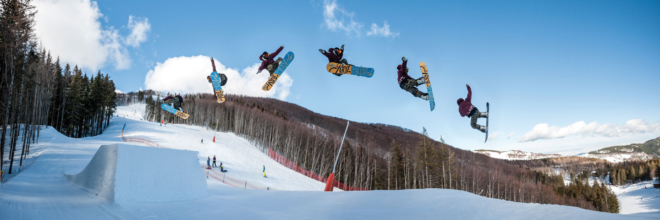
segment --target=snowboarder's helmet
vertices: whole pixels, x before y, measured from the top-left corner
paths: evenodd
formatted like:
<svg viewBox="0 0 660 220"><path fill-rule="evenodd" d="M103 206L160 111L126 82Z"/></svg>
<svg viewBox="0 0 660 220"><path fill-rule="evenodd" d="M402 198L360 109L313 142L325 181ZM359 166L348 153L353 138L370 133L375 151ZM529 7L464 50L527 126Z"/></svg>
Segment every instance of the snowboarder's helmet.
<svg viewBox="0 0 660 220"><path fill-rule="evenodd" d="M212 81L211 78L211 76L207 76L207 79L210 83Z"/></svg>
<svg viewBox="0 0 660 220"><path fill-rule="evenodd" d="M399 71L402 67L402 65L398 65L397 68Z"/></svg>
<svg viewBox="0 0 660 220"><path fill-rule="evenodd" d="M270 55L265 51L262 53L262 56L267 57Z"/></svg>
<svg viewBox="0 0 660 220"><path fill-rule="evenodd" d="M459 105L465 100L463 98L459 98L457 101L457 104Z"/></svg>

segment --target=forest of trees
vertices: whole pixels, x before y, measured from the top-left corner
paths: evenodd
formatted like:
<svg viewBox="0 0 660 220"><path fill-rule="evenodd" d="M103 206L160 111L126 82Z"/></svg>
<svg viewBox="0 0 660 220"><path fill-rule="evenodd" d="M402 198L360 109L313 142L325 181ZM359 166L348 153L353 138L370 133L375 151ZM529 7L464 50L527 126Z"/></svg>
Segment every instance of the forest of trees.
<svg viewBox="0 0 660 220"><path fill-rule="evenodd" d="M601 205L595 201L601 195L613 204L617 203L615 195L606 188L591 186L574 190L572 185L565 186L562 177L514 165L502 160L494 159L487 156L456 148L429 138L425 135L425 128L422 134L398 127L379 124L370 124L351 122L335 173L336 180L351 186L375 190L388 190L434 188L457 189L492 198L518 202L567 205L608 212L618 212L618 205ZM159 92L147 91L118 95L118 103L146 102L145 120L201 126L214 130L225 132L232 132L247 139L264 152L270 148L306 169L325 177L330 174L346 123L345 120L314 113L297 105L273 99L230 95L226 95L227 101L219 105L212 94L194 94L184 95L183 111L191 115L186 121L159 108L163 98Z"/></svg>
<svg viewBox="0 0 660 220"><path fill-rule="evenodd" d="M0 162L2 169L10 175L14 169L14 160L18 159L18 167L22 166L24 158L29 154L31 144L37 142L42 125L50 125L65 135L78 138L100 134L107 126L116 106L115 89L114 82L100 72L94 77L88 78L77 66L72 69L68 63L64 69L60 66L59 57L54 61L49 52L44 48L40 48L34 35L34 18L36 11L29 0L0 0L0 134ZM16 158L18 153L20 157Z"/></svg>
<svg viewBox="0 0 660 220"><path fill-rule="evenodd" d="M653 159L648 161L641 161L623 162L610 167L609 171L610 182L615 185L624 185L629 184L636 183L640 181L648 181L655 177L660 177L660 159Z"/></svg>

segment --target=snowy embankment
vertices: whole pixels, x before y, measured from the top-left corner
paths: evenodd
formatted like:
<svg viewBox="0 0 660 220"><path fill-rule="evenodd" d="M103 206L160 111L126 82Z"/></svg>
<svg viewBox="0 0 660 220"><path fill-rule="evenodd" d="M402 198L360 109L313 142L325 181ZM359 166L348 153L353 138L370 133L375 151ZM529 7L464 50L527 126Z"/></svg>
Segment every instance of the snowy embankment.
<svg viewBox="0 0 660 220"><path fill-rule="evenodd" d="M141 121L144 104L118 108L118 117L113 119L110 126L103 135L80 139L66 138L50 128L43 131L39 144L44 150L34 164L4 184L0 188L0 219L123 219L213 219L217 218L242 219L357 219L374 218L397 219L434 219L438 218L461 219L626 219L651 218L659 216L622 215L603 213L565 206L518 203L487 198L461 191L436 189L387 191L343 192L320 192L324 184L288 169L271 159L247 141L231 133L217 133L198 127L179 125L161 126L157 123ZM147 201L119 204L71 181L66 177L83 172L102 145L121 144L127 147L140 145L136 143L122 143L121 128L126 123L125 136L147 138L169 148L197 151L197 163L206 164L206 158L216 155L228 171L227 175L264 186L269 186L282 190L276 191L248 190L228 186L211 179L206 179L207 187L203 195L194 200L182 201ZM164 173L175 175L177 171L168 173L170 161L159 153L135 152L131 160L144 160L133 165L137 176L153 174L152 178L167 181ZM268 178L264 178L261 171L264 164ZM217 143L210 143L215 133ZM182 188L195 187L183 183Z"/></svg>
<svg viewBox="0 0 660 220"><path fill-rule="evenodd" d="M660 189L654 189L653 186L652 181L645 181L639 183L620 187L614 186L610 186L610 189L616 194L619 201L621 214L635 214L639 213L642 214L647 213L656 214L657 219L660 219Z"/></svg>

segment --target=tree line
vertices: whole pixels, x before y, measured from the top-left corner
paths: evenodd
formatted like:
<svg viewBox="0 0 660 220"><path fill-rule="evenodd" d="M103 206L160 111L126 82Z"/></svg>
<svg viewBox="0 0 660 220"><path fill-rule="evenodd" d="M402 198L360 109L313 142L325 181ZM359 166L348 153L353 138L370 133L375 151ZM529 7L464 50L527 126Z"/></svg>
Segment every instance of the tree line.
<svg viewBox="0 0 660 220"><path fill-rule="evenodd" d="M386 190L440 188L462 190L486 197L518 202L567 205L593 210L612 212L618 212L618 208L600 208L586 196L564 193L566 187L561 176L520 167L498 159L456 148L429 138L424 131L420 134L401 127L351 122L337 166L335 176L338 181L351 186L375 190ZM317 114L293 104L273 99L230 95L226 95L226 101L219 105L212 94L190 94L184 95L183 111L191 115L188 119L184 120L160 108L163 97L161 93L147 90L129 95L121 99L146 102L145 120L152 121L202 126L214 130L233 133L248 140L265 153L270 148L302 167L325 177L330 174L341 140L346 121L341 119ZM607 194L611 200L615 200L613 192L599 189ZM390 140L384 146L381 140Z"/></svg>
<svg viewBox="0 0 660 220"><path fill-rule="evenodd" d="M18 166L22 166L24 160L30 152L30 144L37 143L42 126L47 125L51 126L67 136L77 138L101 134L107 126L116 106L115 89L114 82L100 72L94 77L88 78L77 66L72 69L69 64L62 68L59 59L53 60L51 54L37 44L34 34L34 17L36 12L30 0L0 0L0 136L0 163L3 169L10 175L14 169L14 161L18 158ZM20 154L19 158L15 157Z"/></svg>
<svg viewBox="0 0 660 220"><path fill-rule="evenodd" d="M618 186L628 184L636 183L642 181L646 181L651 180L655 177L660 177L660 159L656 158L648 161L628 161L617 164L613 166L608 170L609 174L609 181L613 184Z"/></svg>

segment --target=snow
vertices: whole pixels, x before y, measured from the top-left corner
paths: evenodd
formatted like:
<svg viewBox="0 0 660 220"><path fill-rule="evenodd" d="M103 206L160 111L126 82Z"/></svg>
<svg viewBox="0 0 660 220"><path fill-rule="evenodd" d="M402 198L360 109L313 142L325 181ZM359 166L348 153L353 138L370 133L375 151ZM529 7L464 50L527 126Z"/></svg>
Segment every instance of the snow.
<svg viewBox="0 0 660 220"><path fill-rule="evenodd" d="M660 219L660 189L654 189L653 186L652 181L644 181L639 183L635 184L618 187L616 186L610 186L610 189L616 194L619 201L620 209L620 214L633 214L642 213L640 214L648 213L657 214L658 219Z"/></svg>
<svg viewBox="0 0 660 220"><path fill-rule="evenodd" d="M112 119L110 127L101 135L87 138L75 139L63 136L51 128L43 129L39 142L34 149L43 149L32 165L0 186L0 219L120 219L313 219L433 219L437 218L462 219L622 219L658 218L660 215L649 214L621 215L592 211L566 206L519 203L487 198L461 191L441 189L347 192L322 192L324 184L289 169L272 160L248 141L232 133L215 132L199 127L169 124L161 127L159 123L143 121L144 104L118 107L118 116ZM231 187L210 178L206 180L207 187L203 195L187 201L180 201L180 195L167 195L163 198L141 198L125 203L108 200L109 193L97 195L99 184L109 184L107 177L91 177L88 168L107 175L115 167L114 174L128 173L128 177L115 177L115 190L129 190L116 185L124 179L137 176L155 175L149 178L160 181L152 185L153 190L195 188L195 183L186 183L180 186L157 186L166 182L180 182L194 177L208 157L217 156L228 171L227 175L253 184L280 189L276 191L253 190ZM162 147L198 153L165 156L165 150L132 143L121 142L121 130L125 122L127 126L123 136L150 139ZM196 172L191 168L177 168L167 165L175 157L182 163L176 166L187 166L190 159L197 167ZM100 146L118 144L117 164L113 166L111 148ZM135 163L131 165L122 159L122 148L133 149L126 160ZM88 180L97 179L92 183L81 183L73 177L83 174L80 178ZM264 164L268 178L264 178L261 172ZM182 171L191 172L193 177L185 176ZM96 154L107 150L98 158L94 159ZM210 141L215 134L216 144ZM144 197L150 197L145 194L135 194ZM143 189L144 185L135 187Z"/></svg>
<svg viewBox="0 0 660 220"><path fill-rule="evenodd" d="M65 175L69 179L89 191L116 203L121 204L147 202L180 201L191 200L203 197L206 193L207 185L203 171L199 167L197 152L119 144L101 146L84 170L77 175Z"/></svg>
<svg viewBox="0 0 660 220"><path fill-rule="evenodd" d="M540 153L526 152L518 150L501 151L487 150L476 150L473 152L486 155L496 159L513 160L525 160L540 159L549 158L560 157L563 155L557 154L544 154Z"/></svg>

